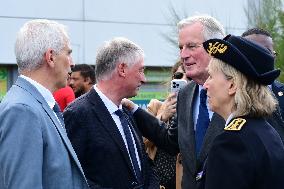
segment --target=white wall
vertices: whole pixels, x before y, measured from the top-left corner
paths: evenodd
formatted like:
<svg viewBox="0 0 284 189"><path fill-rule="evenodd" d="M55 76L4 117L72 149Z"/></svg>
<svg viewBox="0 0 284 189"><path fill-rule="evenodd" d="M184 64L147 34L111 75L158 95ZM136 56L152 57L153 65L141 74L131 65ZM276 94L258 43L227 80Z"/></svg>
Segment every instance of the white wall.
<svg viewBox="0 0 284 189"><path fill-rule="evenodd" d="M35 0L7 0L0 3L0 64L15 64L15 59L13 51L13 47L16 33L23 23L30 19L39 18L45 18L57 20L62 23L68 26L72 43L73 51L73 58L76 63L84 63L95 64L96 49L105 41L117 36L122 36L126 37L140 45L145 51L146 57L145 64L148 66L170 66L175 62L178 52L160 33L171 33L173 26L169 25L171 17L169 11L170 2L174 6L177 11L181 13L185 11L187 15L191 15L197 12L210 14L220 20L224 25L228 33L240 34L246 29L247 23L244 10L247 0L230 1L226 0L219 0L215 1L205 0L145 0L141 1L133 0L106 0L102 1L98 0L51 0L47 1Z"/></svg>

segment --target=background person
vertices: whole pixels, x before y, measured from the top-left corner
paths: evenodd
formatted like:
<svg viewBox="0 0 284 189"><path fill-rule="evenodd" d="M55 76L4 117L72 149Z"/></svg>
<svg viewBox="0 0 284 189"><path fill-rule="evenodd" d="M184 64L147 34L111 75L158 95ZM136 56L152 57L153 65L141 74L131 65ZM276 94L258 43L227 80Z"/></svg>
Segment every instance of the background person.
<svg viewBox="0 0 284 189"><path fill-rule="evenodd" d="M145 151L142 137L130 112L123 108L121 104L121 99L136 96L141 85L146 81L144 73L144 53L141 48L129 40L124 38L115 38L105 43L98 51L96 59L96 74L97 84L86 94L67 107L64 113L67 131L69 137L82 165L91 188L110 188L123 189L132 188L155 189L159 188L159 183L157 178L152 169L152 166Z"/></svg>
<svg viewBox="0 0 284 189"><path fill-rule="evenodd" d="M10 89L4 98L0 105L0 165L1 169L0 174L0 189L16 189L20 188L31 189L39 188L58 189L87 189L88 186L80 164L64 129L64 124L59 108L51 93L58 89L66 86L68 75L71 70L72 61L70 41L64 26L56 22L47 20L32 20L24 24L18 33L15 45L15 53L20 75L16 82Z"/></svg>
<svg viewBox="0 0 284 189"><path fill-rule="evenodd" d="M93 86L96 82L95 75L95 70L91 65L83 64L76 64L72 69L72 71L70 81L70 86L73 90L75 94L76 99L77 98L82 95L88 92Z"/></svg>
<svg viewBox="0 0 284 189"><path fill-rule="evenodd" d="M252 42L243 38L228 35L224 40L216 39L209 40L204 43L204 47L210 55L214 56L209 65L209 76L204 85L206 89L209 100L209 106L212 111L216 112L226 120L226 126L223 133L216 137L209 152L205 167L197 176L198 179L202 179L205 184L205 189L249 189L282 189L284 183L283 179L284 169L284 147L279 135L270 124L266 122L265 117L271 115L276 108L277 101L272 94L267 85L273 83L275 79L279 76L281 70L274 70L273 66L274 60L271 54L267 50Z"/></svg>
<svg viewBox="0 0 284 189"><path fill-rule="evenodd" d="M56 90L53 94L55 100L58 104L60 108L61 111L63 112L66 107L74 100L75 100L75 95L72 89L69 85L70 81L70 77L68 77L67 82L67 83L66 87Z"/></svg>
<svg viewBox="0 0 284 189"><path fill-rule="evenodd" d="M269 86L274 94L278 101L278 104L276 109L271 116L268 117L267 120L276 130L279 134L283 142L284 142L284 116L284 95L283 97L284 91L284 86L282 83L275 80L270 86L269 84ZM276 57L276 53L274 50L273 46L274 46L272 37L268 31L258 28L253 28L246 31L241 36L252 41L266 48L271 54L275 59ZM265 61L264 64L266 64Z"/></svg>

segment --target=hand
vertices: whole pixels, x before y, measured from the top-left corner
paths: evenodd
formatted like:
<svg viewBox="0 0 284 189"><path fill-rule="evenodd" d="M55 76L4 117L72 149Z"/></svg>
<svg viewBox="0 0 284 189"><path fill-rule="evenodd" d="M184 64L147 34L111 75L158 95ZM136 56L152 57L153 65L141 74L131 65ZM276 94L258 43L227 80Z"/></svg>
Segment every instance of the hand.
<svg viewBox="0 0 284 189"><path fill-rule="evenodd" d="M122 98L121 104L125 107L130 111L132 111L134 109L135 105L131 100L124 98L123 100Z"/></svg>
<svg viewBox="0 0 284 189"><path fill-rule="evenodd" d="M170 93L166 100L164 101L162 105L158 111L157 116L157 118L160 118L160 120L165 122L176 113L176 105L177 101L176 97L176 93Z"/></svg>

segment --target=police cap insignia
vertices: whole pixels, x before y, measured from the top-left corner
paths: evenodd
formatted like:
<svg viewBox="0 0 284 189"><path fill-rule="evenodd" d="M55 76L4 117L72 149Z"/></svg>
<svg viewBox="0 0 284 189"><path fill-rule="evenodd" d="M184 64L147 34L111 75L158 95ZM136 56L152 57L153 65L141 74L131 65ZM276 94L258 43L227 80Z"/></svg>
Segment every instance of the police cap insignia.
<svg viewBox="0 0 284 189"><path fill-rule="evenodd" d="M229 125L224 128L224 130L231 131L237 131L241 130L244 125L246 122L246 120L242 118L235 118Z"/></svg>
<svg viewBox="0 0 284 189"><path fill-rule="evenodd" d="M210 55L218 53L223 54L227 49L228 48L227 45L224 44L219 42L215 42L213 45L213 43L209 43L209 45L207 49L208 54L210 54Z"/></svg>

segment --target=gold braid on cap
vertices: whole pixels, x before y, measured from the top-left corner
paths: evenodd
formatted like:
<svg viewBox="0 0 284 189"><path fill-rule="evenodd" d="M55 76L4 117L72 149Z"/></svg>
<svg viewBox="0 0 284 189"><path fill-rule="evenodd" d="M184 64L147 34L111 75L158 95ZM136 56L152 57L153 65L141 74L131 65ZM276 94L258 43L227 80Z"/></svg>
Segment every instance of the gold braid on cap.
<svg viewBox="0 0 284 189"><path fill-rule="evenodd" d="M223 54L227 49L228 48L227 45L219 43L220 42L215 42L214 44L210 43L209 44L207 51L210 55L215 54L218 52L221 54Z"/></svg>

